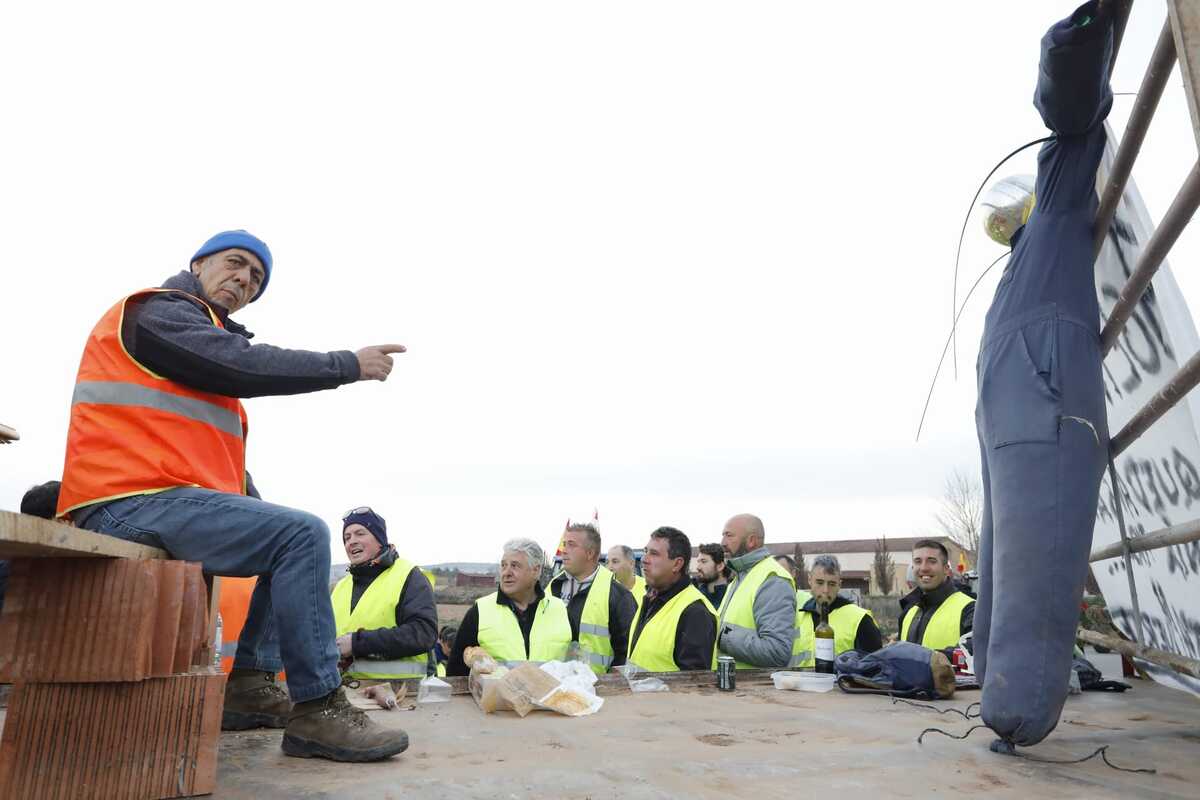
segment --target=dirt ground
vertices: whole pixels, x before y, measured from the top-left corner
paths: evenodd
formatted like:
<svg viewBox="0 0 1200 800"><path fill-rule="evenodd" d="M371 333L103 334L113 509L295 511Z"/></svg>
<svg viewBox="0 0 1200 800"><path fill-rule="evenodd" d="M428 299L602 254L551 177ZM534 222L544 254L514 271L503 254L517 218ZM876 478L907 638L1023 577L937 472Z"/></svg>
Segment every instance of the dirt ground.
<svg viewBox="0 0 1200 800"><path fill-rule="evenodd" d="M573 719L539 711L522 720L510 714L482 715L469 695L409 711L371 712L383 724L404 728L412 738L409 751L384 763L351 766L282 756L277 731L223 734L217 798L423 798L657 798L708 797L789 798L825 788L835 796L865 798L987 797L1038 798L1197 798L1200 775L1200 699L1137 679L1134 690L1122 695L1090 693L1070 698L1060 726L1048 741L1028 752L1044 758L1074 759L1109 744L1108 758L1118 766L1156 768L1154 776L1120 772L1095 759L1076 765L1050 765L990 753L991 733L980 729L963 742L929 734L921 746L915 740L925 727L938 727L959 735L978 722L892 702L886 697L804 693L754 689L724 695L713 690L609 697L597 715ZM979 696L971 691L937 706L965 708Z"/></svg>
<svg viewBox="0 0 1200 800"><path fill-rule="evenodd" d="M439 627L449 624L459 624L471 605L445 604L439 603L437 606L438 621Z"/></svg>

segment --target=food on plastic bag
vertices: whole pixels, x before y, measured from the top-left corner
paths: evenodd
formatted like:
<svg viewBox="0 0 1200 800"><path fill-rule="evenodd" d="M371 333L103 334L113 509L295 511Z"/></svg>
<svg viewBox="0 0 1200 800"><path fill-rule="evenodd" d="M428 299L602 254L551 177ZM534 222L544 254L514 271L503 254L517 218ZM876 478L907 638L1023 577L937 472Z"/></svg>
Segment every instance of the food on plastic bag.
<svg viewBox="0 0 1200 800"><path fill-rule="evenodd" d="M576 662L549 662L540 667L531 663L523 663L511 669L500 667L489 673L482 673L473 668L468 681L469 688L479 707L486 713L510 710L523 717L536 708L542 708L570 716L577 716L595 713L604 703L594 692L595 675L585 666Z"/></svg>
<svg viewBox="0 0 1200 800"><path fill-rule="evenodd" d="M487 674L493 674L500 670L507 671L505 667L501 667L483 647L467 647L464 652L464 661L472 673Z"/></svg>
<svg viewBox="0 0 1200 800"><path fill-rule="evenodd" d="M447 702L451 699L451 685L437 677L429 676L420 681L418 689L417 702L422 703Z"/></svg>

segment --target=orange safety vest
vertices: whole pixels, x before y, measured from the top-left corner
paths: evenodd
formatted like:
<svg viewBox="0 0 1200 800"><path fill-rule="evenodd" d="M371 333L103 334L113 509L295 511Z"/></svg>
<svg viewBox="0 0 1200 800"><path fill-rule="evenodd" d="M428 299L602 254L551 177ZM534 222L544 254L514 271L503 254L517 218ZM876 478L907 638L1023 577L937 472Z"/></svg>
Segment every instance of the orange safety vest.
<svg viewBox="0 0 1200 800"><path fill-rule="evenodd" d="M121 334L127 306L168 290L150 289L135 293L117 302L98 322L85 344L72 401L66 453L57 517L63 517L83 506L141 494L149 494L179 487L196 487L237 494L245 492L245 439L248 421L240 400L190 388L156 374L135 360L125 348ZM225 327L206 302L188 293L173 291L204 309L218 328Z"/></svg>
<svg viewBox="0 0 1200 800"><path fill-rule="evenodd" d="M245 578L222 577L220 583L219 611L222 623L222 640L220 648L220 660L221 668L224 673L229 673L232 668L238 640L246 621L251 598L257 584L257 577Z"/></svg>

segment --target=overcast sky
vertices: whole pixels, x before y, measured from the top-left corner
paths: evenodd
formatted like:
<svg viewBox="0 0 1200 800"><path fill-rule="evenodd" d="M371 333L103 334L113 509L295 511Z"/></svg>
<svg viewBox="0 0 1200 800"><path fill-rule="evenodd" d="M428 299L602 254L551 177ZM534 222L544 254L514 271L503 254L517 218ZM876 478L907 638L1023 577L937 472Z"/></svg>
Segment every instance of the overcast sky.
<svg viewBox="0 0 1200 800"><path fill-rule="evenodd" d="M276 266L264 298L237 315L264 343L322 351L396 341L409 346L389 380L310 395L250 400L249 466L265 499L317 512L340 534L340 514L364 503L381 512L401 553L423 562L496 559L504 538L531 535L552 551L564 520L598 511L605 542L642 545L654 526L677 525L697 543L717 540L726 517L745 510L763 516L770 541L926 534L950 470L976 471L974 362L981 326L999 271L982 283L960 327L959 379L944 371L921 442L912 441L934 367L950 324L953 258L963 215L980 180L1004 153L1046 133L1031 104L1040 34L1075 3L746 3L162 4L16 4L1 29L0 230L4 267L2 423L18 428L23 441L0 451L0 507L16 509L27 486L60 476L71 390L85 335L115 299L181 271L199 244L217 230L243 226L269 242ZM1179 73L1174 73L1134 175L1153 217L1160 218L1197 154ZM1136 2L1114 78L1114 91L1135 93L1166 12L1163 2ZM1185 297L1200 303L1197 234L1192 226L1171 257ZM959 287L1002 252L974 218L968 233ZM1119 96L1111 120L1121 130L1135 98ZM1033 172L1033 149L998 174Z"/></svg>

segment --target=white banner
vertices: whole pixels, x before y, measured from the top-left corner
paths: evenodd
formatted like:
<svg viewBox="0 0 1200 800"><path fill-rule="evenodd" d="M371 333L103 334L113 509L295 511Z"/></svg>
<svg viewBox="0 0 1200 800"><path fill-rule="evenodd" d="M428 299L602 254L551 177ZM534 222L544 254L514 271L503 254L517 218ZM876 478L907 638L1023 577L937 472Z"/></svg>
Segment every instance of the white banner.
<svg viewBox="0 0 1200 800"><path fill-rule="evenodd" d="M1116 459L1116 468L1127 532L1132 538L1200 517L1200 440L1196 422L1200 417L1200 400L1193 391ZM1168 381L1200 346L1194 322L1168 264L1163 263L1103 365L1110 434L1115 435ZM1132 555L1145 644L1200 660L1200 541ZM1120 203L1107 240L1096 264L1096 285L1102 313L1107 317L1155 228L1132 179ZM1091 565L1114 621L1129 638L1136 640L1133 607L1123 558L1115 558ZM1121 541L1107 472L1101 490L1092 549ZM1200 681L1139 661L1158 680L1200 694ZM1112 129L1098 176L1098 186L1104 185L1115 154Z"/></svg>

